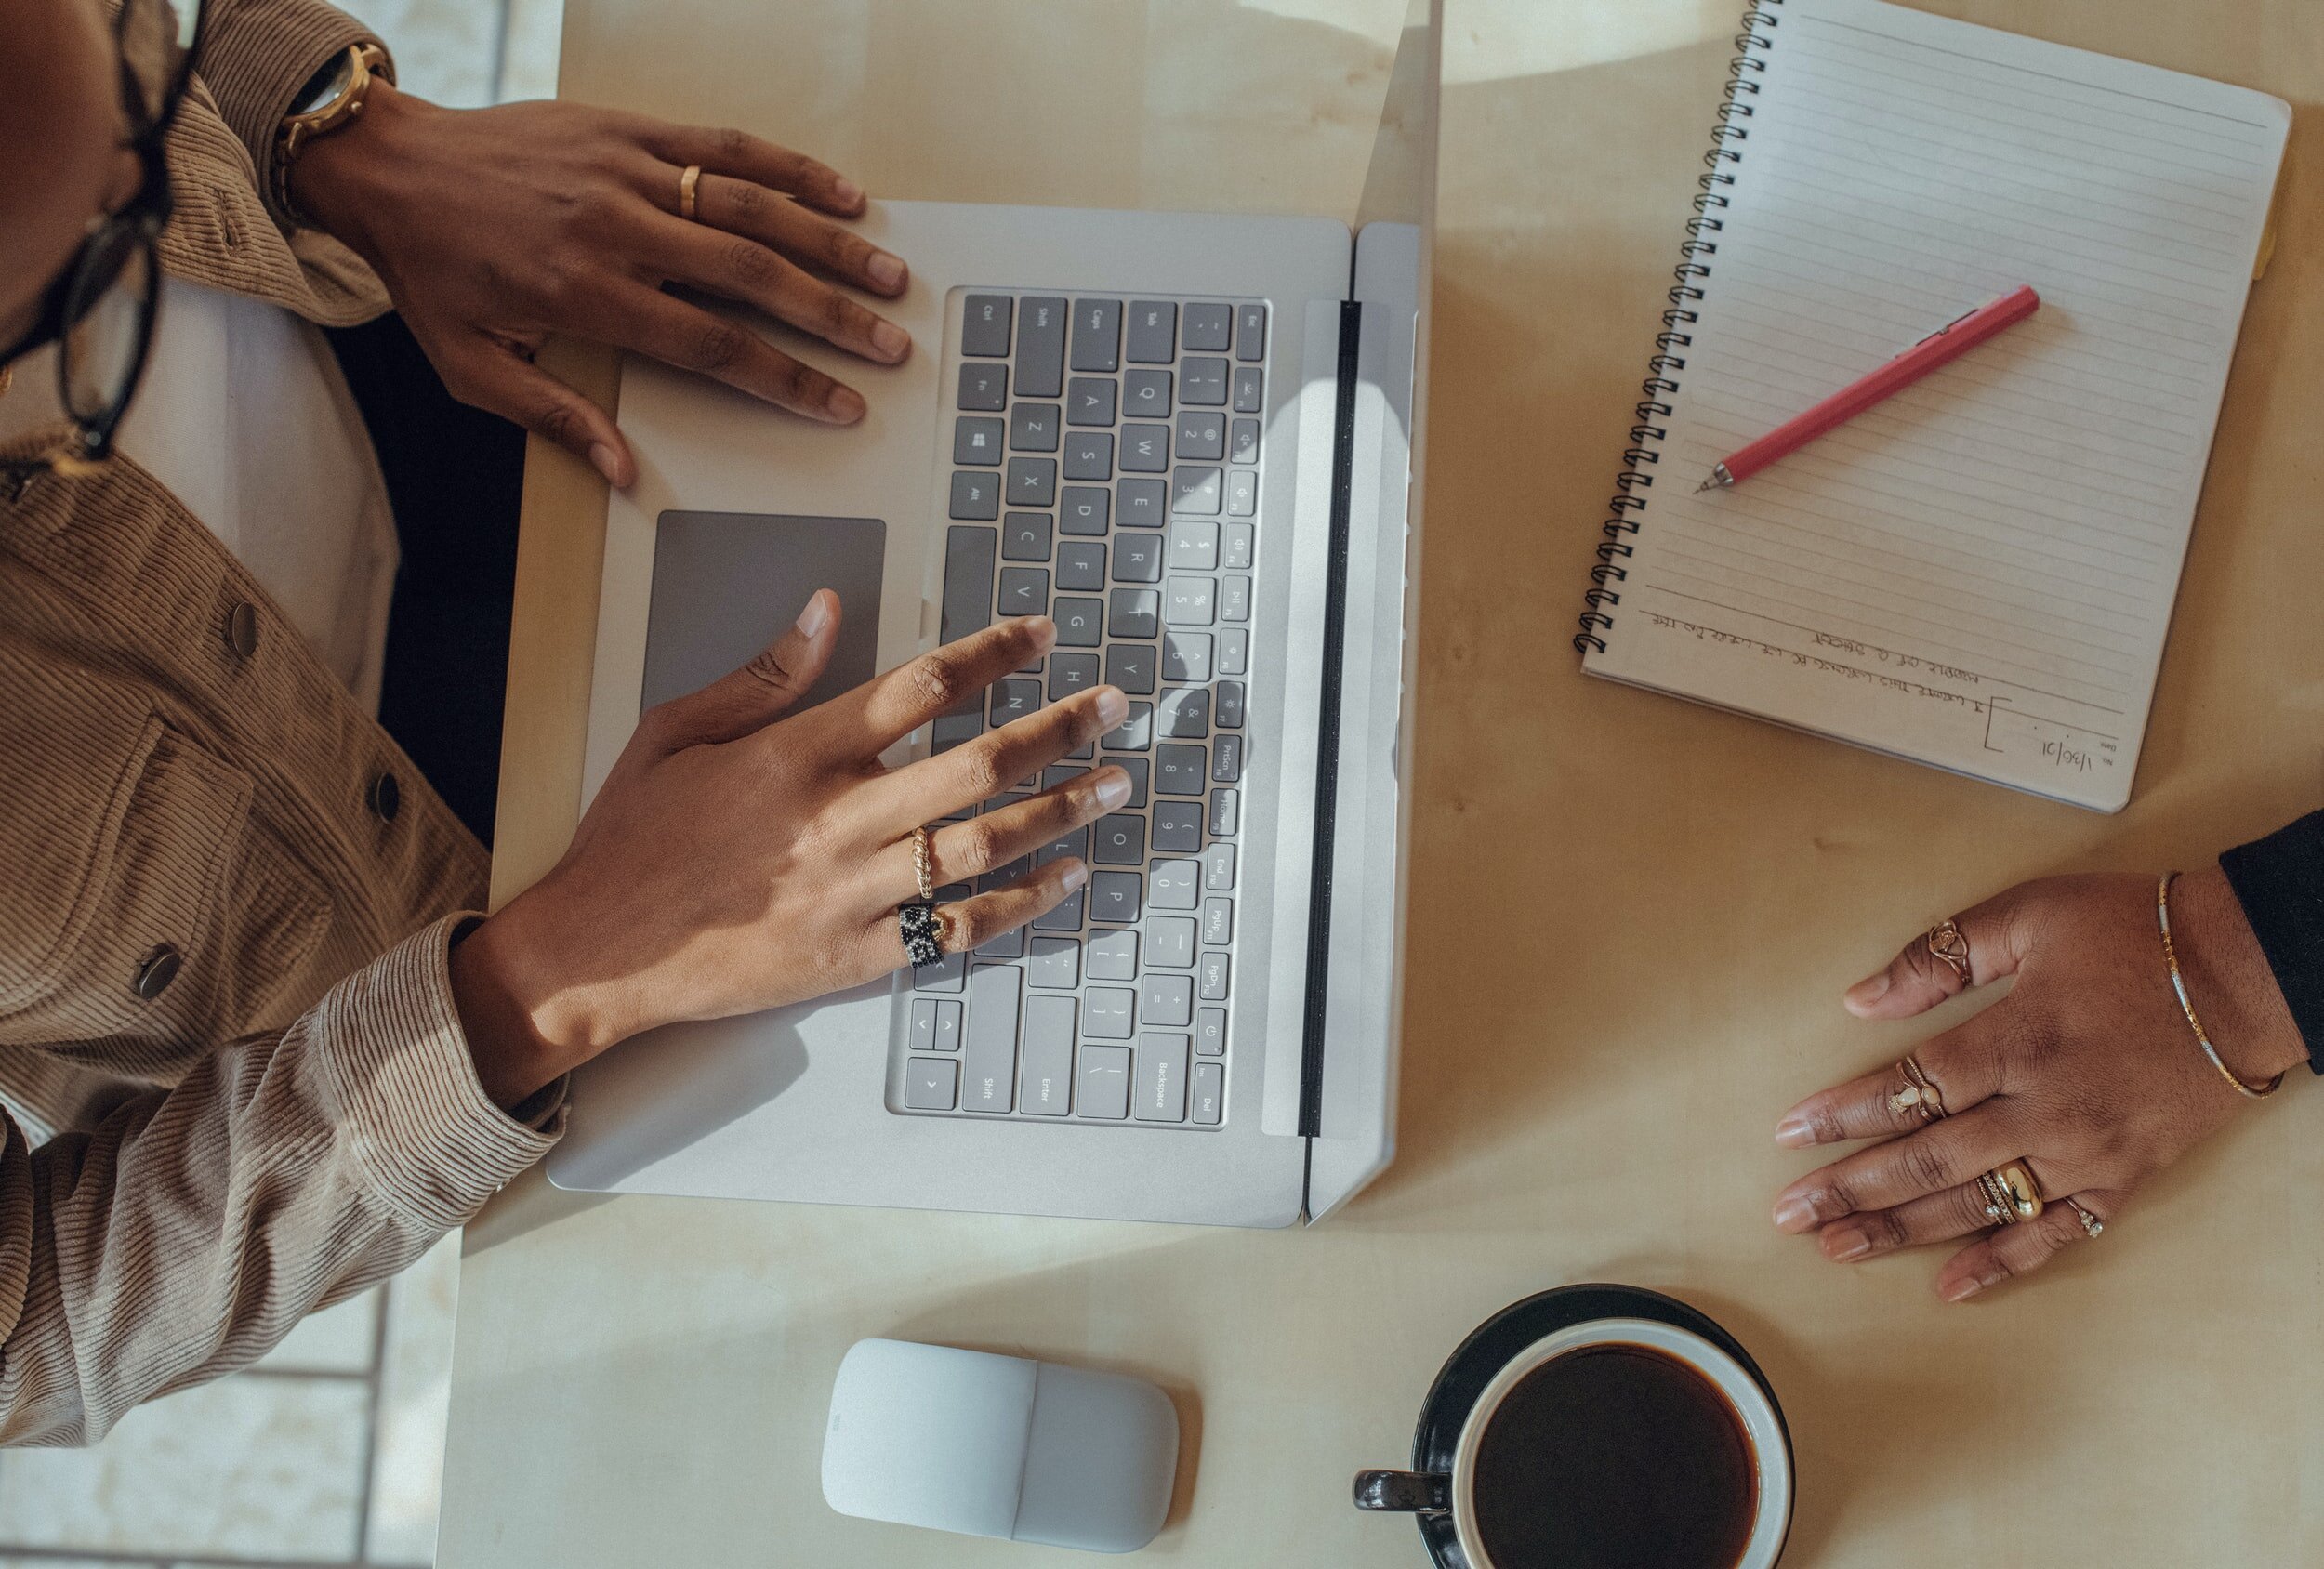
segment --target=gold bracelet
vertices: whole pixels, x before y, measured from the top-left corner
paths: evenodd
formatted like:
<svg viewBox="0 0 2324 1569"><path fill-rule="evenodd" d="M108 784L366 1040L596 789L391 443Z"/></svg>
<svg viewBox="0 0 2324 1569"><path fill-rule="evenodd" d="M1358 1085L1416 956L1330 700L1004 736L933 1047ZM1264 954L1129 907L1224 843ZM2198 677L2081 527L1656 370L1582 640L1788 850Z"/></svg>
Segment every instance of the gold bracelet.
<svg viewBox="0 0 2324 1569"><path fill-rule="evenodd" d="M2281 1072L2259 1088L2247 1084L2225 1064L2200 1022L2192 1005L2172 944L2168 904L2169 891L2177 873L2162 875L2158 887L2158 917L2163 953L2172 984L2186 1020L2201 1049L2213 1067L2239 1094L2251 1099L2262 1099L2277 1091L2285 1076Z"/></svg>

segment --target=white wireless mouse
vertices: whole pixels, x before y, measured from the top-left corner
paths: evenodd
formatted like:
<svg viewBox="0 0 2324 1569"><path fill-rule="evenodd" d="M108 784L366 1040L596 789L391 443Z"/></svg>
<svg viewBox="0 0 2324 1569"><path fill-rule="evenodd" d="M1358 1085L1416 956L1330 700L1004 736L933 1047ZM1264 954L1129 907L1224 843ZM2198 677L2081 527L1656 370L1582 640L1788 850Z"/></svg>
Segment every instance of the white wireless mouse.
<svg viewBox="0 0 2324 1569"><path fill-rule="evenodd" d="M845 1353L835 1383L822 1460L822 1487L829 1506L843 1514L967 1534L1104 1552L1131 1552L1152 1540L1164 1523L1173 1491L1178 1443L1176 1410L1160 1389L1139 1378L950 1347L875 1338L859 1341Z"/></svg>

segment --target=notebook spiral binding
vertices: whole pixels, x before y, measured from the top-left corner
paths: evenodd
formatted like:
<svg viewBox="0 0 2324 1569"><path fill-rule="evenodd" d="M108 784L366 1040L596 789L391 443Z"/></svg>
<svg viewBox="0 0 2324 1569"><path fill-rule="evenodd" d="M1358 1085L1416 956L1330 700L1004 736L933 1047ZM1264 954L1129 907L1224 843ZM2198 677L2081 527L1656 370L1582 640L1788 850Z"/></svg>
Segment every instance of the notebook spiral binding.
<svg viewBox="0 0 2324 1569"><path fill-rule="evenodd" d="M1577 653L1604 653L1615 618L1606 612L1621 603L1618 585L1628 578L1620 560L1634 554L1623 536L1640 531L1634 516L1647 506L1640 493L1652 488L1667 428L1655 422L1670 417L1691 337L1685 330L1700 319L1691 307L1705 298L1700 283L1710 276L1723 220L1716 215L1731 205L1723 191L1736 182L1732 165L1741 163L1754 108L1748 100L1760 96L1762 76L1785 0L1750 0L1723 96L1694 206L1661 325L1629 439L1603 534L1574 645Z"/></svg>

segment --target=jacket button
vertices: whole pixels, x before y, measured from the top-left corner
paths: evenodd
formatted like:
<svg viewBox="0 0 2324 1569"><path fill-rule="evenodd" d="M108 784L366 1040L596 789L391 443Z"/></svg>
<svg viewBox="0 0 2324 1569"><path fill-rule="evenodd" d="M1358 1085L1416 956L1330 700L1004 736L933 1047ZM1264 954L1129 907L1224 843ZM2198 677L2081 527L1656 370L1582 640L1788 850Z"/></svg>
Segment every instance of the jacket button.
<svg viewBox="0 0 2324 1569"><path fill-rule="evenodd" d="M384 771L374 777L367 793L367 804L376 816L384 823L392 823L400 809L400 785L392 772Z"/></svg>
<svg viewBox="0 0 2324 1569"><path fill-rule="evenodd" d="M247 659L255 653L259 642L259 626L255 606L245 600L233 605L228 615L226 633L228 644L240 658Z"/></svg>
<svg viewBox="0 0 2324 1569"><path fill-rule="evenodd" d="M164 943L155 946L139 964L132 982L133 990L141 1000L151 1001L160 996L175 980L182 967L182 956L173 945Z"/></svg>

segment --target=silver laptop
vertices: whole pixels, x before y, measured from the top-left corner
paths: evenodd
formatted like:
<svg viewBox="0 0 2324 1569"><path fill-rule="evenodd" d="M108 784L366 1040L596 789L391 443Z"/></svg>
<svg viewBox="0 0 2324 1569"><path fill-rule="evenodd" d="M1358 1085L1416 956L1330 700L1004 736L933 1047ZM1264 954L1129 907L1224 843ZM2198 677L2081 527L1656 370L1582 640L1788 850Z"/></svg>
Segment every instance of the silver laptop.
<svg viewBox="0 0 2324 1569"><path fill-rule="evenodd" d="M551 1181L574 1189L1279 1227L1328 1214L1387 1164L1393 1153L1406 822L1399 778L1408 724L1437 72L1433 6L1419 0L1398 53L1360 221L905 203L876 204L862 228L913 266L912 288L891 310L920 346L905 366L875 370L784 341L862 388L871 413L852 429L816 427L649 362L627 364L619 406L642 477L609 511L583 798L594 795L644 709L746 662L825 585L843 598L843 638L815 701L1002 616L1047 613L1060 627L1055 652L899 747L891 763L931 755L1086 686L1110 681L1131 695L1130 719L1025 789L1110 762L1133 777L1129 806L1040 852L1084 857L1093 877L1072 903L978 952L813 1004L638 1036L575 1075L569 1133L547 1163Z"/></svg>

